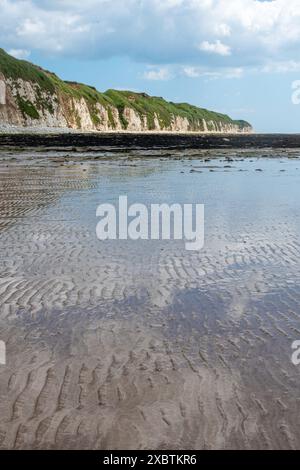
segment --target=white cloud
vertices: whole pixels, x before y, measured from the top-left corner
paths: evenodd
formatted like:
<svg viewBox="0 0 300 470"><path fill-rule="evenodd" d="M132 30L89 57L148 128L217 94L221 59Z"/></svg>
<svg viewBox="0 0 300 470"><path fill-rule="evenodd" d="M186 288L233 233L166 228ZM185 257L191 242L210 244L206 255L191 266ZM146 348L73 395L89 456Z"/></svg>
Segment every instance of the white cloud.
<svg viewBox="0 0 300 470"><path fill-rule="evenodd" d="M159 68L146 71L143 75L143 78L149 80L155 80L159 81L164 80L169 80L172 76L169 69L166 67L162 67L164 68Z"/></svg>
<svg viewBox="0 0 300 470"><path fill-rule="evenodd" d="M184 76L191 78L203 77L209 80L222 79L231 79L235 78L237 79L242 77L244 73L243 68L221 68L220 70L216 70L212 71L202 66L201 67L189 66L184 66L181 71Z"/></svg>
<svg viewBox="0 0 300 470"><path fill-rule="evenodd" d="M183 74L188 77L191 78L196 78L200 76L201 76L201 69L198 68L193 66L186 66L184 67L183 68Z"/></svg>
<svg viewBox="0 0 300 470"><path fill-rule="evenodd" d="M229 46L224 44L219 40L214 41L216 42L211 43L208 41L204 41L199 45L199 49L205 52L216 54L223 56L226 56L231 55L231 50Z"/></svg>
<svg viewBox="0 0 300 470"><path fill-rule="evenodd" d="M83 58L105 58L115 56L126 56L140 62L157 64L163 70L169 64L191 67L205 66L209 70L251 68L266 68L270 66L280 71L294 70L300 47L300 0L277 0L269 1L247 0L87 0L0 0L0 45L7 50L37 50L46 54ZM164 77L164 72L149 70L148 77Z"/></svg>
<svg viewBox="0 0 300 470"><path fill-rule="evenodd" d="M240 67L235 67L237 68L233 68L226 71L228 72L225 72L225 78L229 79L234 78L240 78L242 77L244 73L244 69Z"/></svg>
<svg viewBox="0 0 300 470"><path fill-rule="evenodd" d="M25 49L12 49L8 51L9 54L18 59L27 59L30 55L30 51L29 51Z"/></svg>
<svg viewBox="0 0 300 470"><path fill-rule="evenodd" d="M280 61L276 62L272 62L268 63L261 68L261 71L265 73L278 73L295 72L299 72L300 70L300 61L297 61L292 60L288 61L284 61L280 62Z"/></svg>
<svg viewBox="0 0 300 470"><path fill-rule="evenodd" d="M46 30L46 25L40 20L33 20L28 18L24 18L26 19L17 27L16 31L19 36L24 36L26 37L34 35L40 35L45 34Z"/></svg>
<svg viewBox="0 0 300 470"><path fill-rule="evenodd" d="M231 35L231 29L229 25L224 23L220 23L222 24L216 24L215 28L215 32L217 36L220 36L227 37Z"/></svg>

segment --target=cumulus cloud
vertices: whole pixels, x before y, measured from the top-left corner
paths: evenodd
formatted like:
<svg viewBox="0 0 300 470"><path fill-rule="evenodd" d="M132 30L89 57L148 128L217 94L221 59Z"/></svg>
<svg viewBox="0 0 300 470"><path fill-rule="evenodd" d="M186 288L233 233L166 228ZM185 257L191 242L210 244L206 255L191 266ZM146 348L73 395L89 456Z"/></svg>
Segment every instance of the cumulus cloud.
<svg viewBox="0 0 300 470"><path fill-rule="evenodd" d="M231 55L231 49L228 45L224 44L219 40L214 41L216 42L211 43L208 41L204 41L199 45L199 49L205 52L216 54L223 56L226 56Z"/></svg>
<svg viewBox="0 0 300 470"><path fill-rule="evenodd" d="M145 73L144 71L143 78L144 78L148 80L169 80L172 76L170 71L169 68L165 67L162 67L160 68L148 70Z"/></svg>
<svg viewBox="0 0 300 470"><path fill-rule="evenodd" d="M295 70L300 44L300 0L276 0L270 1L246 0L84 0L0 0L0 45L8 50L24 51L37 50L47 54L90 59L124 55L140 62L158 64L163 71L147 71L149 79L165 79L164 67L172 65L195 67L205 66L207 70L249 68L257 67L264 68L271 67L283 71L288 70L290 65Z"/></svg>

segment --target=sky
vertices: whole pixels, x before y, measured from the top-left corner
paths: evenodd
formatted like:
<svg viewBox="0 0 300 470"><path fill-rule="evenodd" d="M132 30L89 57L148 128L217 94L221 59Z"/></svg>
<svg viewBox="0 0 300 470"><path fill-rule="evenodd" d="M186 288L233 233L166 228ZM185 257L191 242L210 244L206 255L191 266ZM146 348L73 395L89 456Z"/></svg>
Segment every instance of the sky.
<svg viewBox="0 0 300 470"><path fill-rule="evenodd" d="M0 46L15 57L28 60L56 73L63 79L79 81L94 86L101 91L111 88L141 91L177 102L186 102L228 114L233 118L248 120L257 132L300 132L300 99L294 99L300 87L300 0L103 0L0 0Z"/></svg>

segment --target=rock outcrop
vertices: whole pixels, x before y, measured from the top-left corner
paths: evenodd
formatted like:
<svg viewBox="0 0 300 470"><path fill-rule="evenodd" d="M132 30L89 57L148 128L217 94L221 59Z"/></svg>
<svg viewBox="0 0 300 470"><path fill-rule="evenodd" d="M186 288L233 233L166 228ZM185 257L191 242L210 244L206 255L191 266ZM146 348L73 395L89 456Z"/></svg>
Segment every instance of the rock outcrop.
<svg viewBox="0 0 300 470"><path fill-rule="evenodd" d="M162 98L149 96L144 93L137 93L126 91L109 90L104 93L98 92L95 88L73 82L65 82L61 80L54 74L44 70L28 62L15 59L0 49L0 125L25 127L62 128L77 129L83 131L125 131L142 132L146 131L201 132L233 133L248 132L253 131L251 125L245 121L233 121L229 116L199 108L185 103L177 104L166 101Z"/></svg>

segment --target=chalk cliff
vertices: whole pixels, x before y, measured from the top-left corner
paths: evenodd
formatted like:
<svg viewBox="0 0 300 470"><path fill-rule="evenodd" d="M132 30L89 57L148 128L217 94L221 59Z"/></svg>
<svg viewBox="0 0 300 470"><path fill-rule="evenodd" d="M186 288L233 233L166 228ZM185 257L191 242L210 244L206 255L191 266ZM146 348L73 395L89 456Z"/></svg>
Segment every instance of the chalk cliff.
<svg viewBox="0 0 300 470"><path fill-rule="evenodd" d="M54 74L28 62L15 59L0 48L0 125L39 128L66 128L84 131L162 131L185 132L193 131L202 132L235 133L243 132L248 133L252 131L251 125L245 121L232 120L229 116L204 109L184 103L175 104L158 97L152 97L144 93L136 93L128 91L108 90L102 94L94 88L80 83L63 81Z"/></svg>

